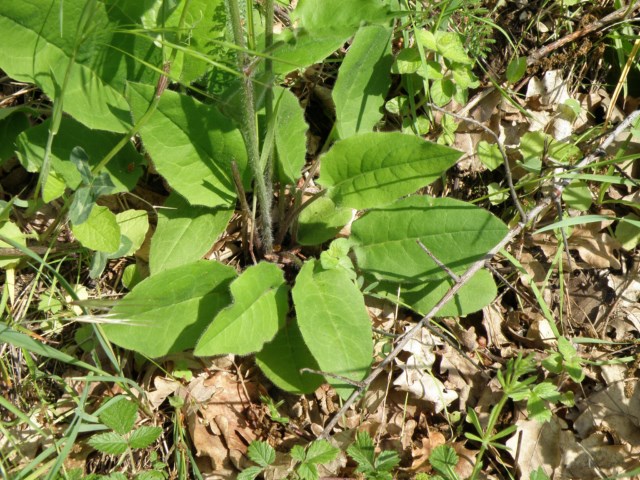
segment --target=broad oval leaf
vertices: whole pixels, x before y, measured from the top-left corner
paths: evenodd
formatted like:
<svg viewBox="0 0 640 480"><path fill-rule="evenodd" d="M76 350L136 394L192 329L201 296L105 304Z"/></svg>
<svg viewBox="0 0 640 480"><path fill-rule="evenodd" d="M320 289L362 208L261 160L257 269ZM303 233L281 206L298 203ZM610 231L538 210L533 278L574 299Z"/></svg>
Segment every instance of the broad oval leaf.
<svg viewBox="0 0 640 480"><path fill-rule="evenodd" d="M158 211L158 224L151 240L151 245L149 255L149 266L151 275L173 268L199 260L209 251L219 235L224 231L233 213L233 209L224 207L212 208L191 205L181 197L173 192L165 203L164 208Z"/></svg>
<svg viewBox="0 0 640 480"><path fill-rule="evenodd" d="M143 210L136 210L132 209L116 214L116 220L120 228L121 234L122 236L126 236L131 242L131 246L122 256L129 256L134 254L142 245L145 239L149 226L148 213Z"/></svg>
<svg viewBox="0 0 640 480"><path fill-rule="evenodd" d="M393 61L393 57L391 53L391 43L392 29L384 26L371 25L361 27L356 34L350 48L341 65L332 95L336 106L336 127L340 138L344 139L361 132L371 132L382 116L382 108L391 83L390 71Z"/></svg>
<svg viewBox="0 0 640 480"><path fill-rule="evenodd" d="M353 209L341 207L336 207L335 203L329 198L325 197L320 197L307 207L303 209L299 216L298 221L297 241L302 245L319 245L335 237L342 228L351 220L353 213Z"/></svg>
<svg viewBox="0 0 640 480"><path fill-rule="evenodd" d="M313 370L319 370L319 366L305 343L296 320L292 319L289 323L279 330L271 342L265 344L263 349L256 354L256 363L269 380L278 387L291 393L302 394L313 393L324 381L324 377L308 372L300 372L304 368L309 368Z"/></svg>
<svg viewBox="0 0 640 480"><path fill-rule="evenodd" d="M438 259L456 273L460 274L481 258L507 234L508 228L504 223L487 211L468 203L448 198L435 198L424 196L414 196L399 201L386 207L370 211L352 225L352 238L359 267L377 278L414 284L426 280L437 280L447 278L448 274L439 267L419 245L418 241L422 242Z"/></svg>
<svg viewBox="0 0 640 480"><path fill-rule="evenodd" d="M162 52L146 39L129 33L127 29L135 27L116 5L110 5L108 13L103 2L87 2L83 0L34 0L26 2L0 1L0 30L3 34L3 47L0 51L0 68L14 79L38 84L51 100L63 101L63 109L88 127L103 130L126 132L130 127L129 108L123 95L126 78L137 81L147 81L158 76L135 59L144 59L145 64L160 65ZM69 78L65 79L70 61ZM64 93L59 91L66 82ZM79 31L79 27L84 25L85 31ZM83 13L88 21L82 21Z"/></svg>
<svg viewBox="0 0 640 480"><path fill-rule="evenodd" d="M359 134L337 142L322 159L321 174L318 183L330 188L328 194L337 205L359 209L372 208L390 203L402 196L410 194L434 181L460 158L463 153L450 148L425 141L418 137L395 132Z"/></svg>
<svg viewBox="0 0 640 480"><path fill-rule="evenodd" d="M70 160L73 148L79 146L87 153L89 166L95 167L123 137L119 134L90 129L72 118L63 117L58 132L54 138L51 151L51 164L52 170L60 175L68 188L77 189L81 184L81 176L77 168ZM103 171L107 173L116 187L115 193L133 190L142 170L141 166L143 162L142 157L131 143L127 143L105 167ZM28 171L33 172L40 171L48 139L50 124L49 118L45 122L27 130L19 135L16 142L19 161Z"/></svg>
<svg viewBox="0 0 640 480"><path fill-rule="evenodd" d="M95 205L86 221L79 225L72 225L72 230L76 238L84 247L101 252L109 253L114 252L119 248L120 242L121 232L115 216L107 207Z"/></svg>
<svg viewBox="0 0 640 480"><path fill-rule="evenodd" d="M286 31L276 38L276 44L273 54L276 58L282 60L274 62L274 71L279 74L286 74L298 68L307 66L319 62L338 49L356 32L362 23L373 24L381 24L388 23L390 19L388 8L384 3L378 0L360 0L356 2L345 2L341 0L300 0L291 15L292 22L299 28L294 32Z"/></svg>
<svg viewBox="0 0 640 480"><path fill-rule="evenodd" d="M484 269L479 271L459 290L457 294L436 313L436 317L454 317L464 316L482 309L494 300L497 293L497 288L490 272ZM449 278L435 281L426 281L417 285L401 285L399 296L402 303L409 306L413 310L422 315L427 314L442 298L453 285L453 280ZM385 296L392 302L398 301L398 284L390 282L380 282L375 290L377 294Z"/></svg>
<svg viewBox="0 0 640 480"><path fill-rule="evenodd" d="M291 15L292 19L311 34L317 34L328 31L340 31L347 35L347 38L355 33L361 23L370 23L375 24L384 23L390 20L388 7L385 2L378 0L361 0L357 2L345 2L341 0L300 0Z"/></svg>
<svg viewBox="0 0 640 480"><path fill-rule="evenodd" d="M323 270L317 261L309 261L302 267L292 291L299 327L306 344L323 372L336 374L357 381L362 380L367 374L372 361L373 349L371 325L362 294L344 269ZM338 378L328 376L327 381L334 386L341 397L346 398L352 393L353 387Z"/></svg>
<svg viewBox="0 0 640 480"><path fill-rule="evenodd" d="M183 351L194 347L203 330L207 327L214 315L231 301L228 287L237 274L233 268L213 261L198 261L193 263L162 272L141 282L123 299L112 309L113 319L112 323L106 323L103 328L109 340L122 347L137 351L151 357L159 357L170 353Z"/></svg>
<svg viewBox="0 0 640 480"><path fill-rule="evenodd" d="M218 313L198 342L194 354L198 356L210 356L222 354L231 354L246 355L260 350L266 342L270 341L284 324L288 309L288 290L282 272L275 264L262 262L245 270L230 286L234 303Z"/></svg>
<svg viewBox="0 0 640 480"><path fill-rule="evenodd" d="M241 172L245 170L247 158L243 140L240 132L228 118L219 113L215 107L203 104L191 97L170 91L165 91L156 110L140 131L145 146L152 158L157 170L175 190L193 205L204 205L209 207L228 206L235 205L236 194L231 175L231 161L235 159ZM134 117L137 121L146 111L149 103L155 94L155 87L138 84L129 84L129 96Z"/></svg>

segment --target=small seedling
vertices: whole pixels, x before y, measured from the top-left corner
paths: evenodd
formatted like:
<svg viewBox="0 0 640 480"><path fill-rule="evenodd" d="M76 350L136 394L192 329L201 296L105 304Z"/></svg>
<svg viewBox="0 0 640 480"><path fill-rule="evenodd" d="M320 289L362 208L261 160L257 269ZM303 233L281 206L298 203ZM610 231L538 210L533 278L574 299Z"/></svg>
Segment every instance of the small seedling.
<svg viewBox="0 0 640 480"><path fill-rule="evenodd" d="M558 337L558 351L550 353L546 359L542 361L542 366L552 373L559 374L565 371L573 381L577 383L581 383L585 376L582 366L582 360L571 342L564 337Z"/></svg>
<svg viewBox="0 0 640 480"><path fill-rule="evenodd" d="M270 397L261 395L260 400L266 405L269 410L269 417L274 421L285 425L289 423L289 418L284 416L280 415L278 408L284 404L284 401L282 400L276 403Z"/></svg>
<svg viewBox="0 0 640 480"><path fill-rule="evenodd" d="M459 477L454 469L458 465L459 458L454 449L448 445L440 445L433 450L429 457L429 461L433 468L440 474L432 477L433 480L459 480Z"/></svg>
<svg viewBox="0 0 640 480"><path fill-rule="evenodd" d="M367 480L392 480L392 469L399 464L400 459L397 453L393 451L383 451L376 456L373 441L367 431L357 432L355 442L346 451L358 464L356 472L362 473Z"/></svg>
<svg viewBox="0 0 640 480"><path fill-rule="evenodd" d="M292 478L304 480L317 480L320 478L317 466L334 460L340 451L325 440L318 440L305 447L298 445L294 446L290 453L291 457L296 461ZM253 480L269 466L275 461L275 450L267 443L263 441L252 441L248 448L247 454L251 460L259 465L250 467L242 471L238 477L239 480Z"/></svg>
<svg viewBox="0 0 640 480"><path fill-rule="evenodd" d="M297 445L292 448L291 453L292 458L299 462L295 469L296 476L303 480L319 480L319 474L316 466L333 461L337 456L340 451L325 440L318 440L310 444L307 448Z"/></svg>
<svg viewBox="0 0 640 480"><path fill-rule="evenodd" d="M125 458L125 454L128 454L133 465L132 450L146 448L155 442L162 433L162 428L149 426L134 427L138 411L137 404L123 396L119 396L107 402L98 416L100 422L112 431L94 435L88 440L89 445L101 452L112 455L122 455L119 464ZM147 474L152 472L139 472L138 479L143 473ZM147 476L142 478L152 478Z"/></svg>
<svg viewBox="0 0 640 480"><path fill-rule="evenodd" d="M276 457L275 451L267 442L255 440L249 446L247 452L249 458L259 466L250 467L242 471L238 476L238 480L252 480L255 478L274 462Z"/></svg>

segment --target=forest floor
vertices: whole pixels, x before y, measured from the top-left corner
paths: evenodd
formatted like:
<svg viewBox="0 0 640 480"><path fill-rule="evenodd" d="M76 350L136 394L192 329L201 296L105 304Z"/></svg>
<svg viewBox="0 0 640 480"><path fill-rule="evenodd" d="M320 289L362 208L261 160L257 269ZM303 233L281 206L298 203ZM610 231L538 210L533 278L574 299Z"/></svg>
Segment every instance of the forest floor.
<svg viewBox="0 0 640 480"><path fill-rule="evenodd" d="M436 319L438 328L426 325L355 403L344 412L334 389L325 384L309 395L284 394L266 379L250 356L195 357L188 353L172 354L152 362L130 352L121 352L122 373L129 383L114 383L92 376L69 358L91 364L96 355L106 358L99 345L82 343L92 324L72 320L81 312L71 299L53 293L51 279L33 262L22 260L13 277L1 273L3 316L24 327L23 333L53 350L38 351L4 337L0 346L0 458L3 473L11 478L27 465L36 479L56 461L39 457L53 445L62 459L61 478L133 478L134 473L146 471L149 478L232 479L252 464L246 451L253 440L267 441L277 456L261 474L266 479L290 478L295 459L290 452L295 445L306 445L323 435L327 424L340 415L328 436L341 453L319 467L319 478L385 478L384 469L364 475L348 451L357 430L369 432L377 452L397 452L399 462L391 471L393 478L566 478L616 478L640 476L640 227L640 126L610 134L640 106L637 5L619 11L609 2L587 2L571 10L556 1L483 5L492 13L466 45L478 59L474 71L481 83L470 91L467 104L452 103L431 109L432 123L424 138L447 143L466 154L428 193L478 203L507 222L516 218L508 191L495 195L504 185L504 171L492 153L476 154L494 134L506 145L520 145L508 155L523 205L534 205L554 184L535 183L529 160L542 162L539 173L561 175L550 141L574 135L572 146L581 158L591 155L599 161L562 198L564 204L545 209L535 223L538 230L564 218L588 216L588 221L541 232L531 228L516 236L507 255L496 255L489 265L498 286L497 299L474 314ZM133 391L147 400L135 417L135 427L160 426L163 432L148 447L128 450L126 455L108 455L90 443L91 434L71 430L79 396L87 412L97 409L103 399ZM135 255L108 261L101 277L91 280L89 257L67 230L66 243L59 240L47 259L84 299L116 300L127 292L123 282L127 265L148 263L150 234ZM286 83L306 108L308 169L332 127L331 90L336 79L335 61L288 75ZM422 316L381 298L368 298L367 306L374 328L392 340L418 322ZM5 202L33 188L37 178L13 158L0 164L0 191ZM241 245L239 222L232 221L223 236L213 240L206 257L239 266ZM169 186L150 166L127 203L162 205L169 193ZM20 106L29 87L1 74L0 106ZM512 56L506 37L515 39L525 68L508 89L495 79L506 79ZM40 232L60 212L53 205L24 220L23 231ZM505 396L504 374L532 386L526 394ZM103 198L99 203L118 212L121 195ZM381 362L391 343L379 342L374 364ZM399 117L388 107L384 124L390 130ZM404 88L398 77L393 80L389 99ZM313 256L313 249L297 248L285 254ZM442 118L451 113L458 126L453 132ZM288 256L282 253L275 261L286 270ZM338 61L348 49L347 44L331 58ZM555 338L556 325L569 342ZM607 150L599 151L601 141L610 140ZM423 368L411 371L406 365L419 363ZM6 257L12 246L0 244ZM542 155L535 148L544 143Z"/></svg>

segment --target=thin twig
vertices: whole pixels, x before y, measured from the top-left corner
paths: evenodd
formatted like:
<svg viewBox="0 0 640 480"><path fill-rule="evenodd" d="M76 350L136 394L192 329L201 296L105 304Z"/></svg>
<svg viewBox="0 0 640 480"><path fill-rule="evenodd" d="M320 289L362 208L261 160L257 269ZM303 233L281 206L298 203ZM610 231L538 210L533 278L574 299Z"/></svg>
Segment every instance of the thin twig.
<svg viewBox="0 0 640 480"><path fill-rule="evenodd" d="M531 222L554 202L556 198L560 198L564 189L571 183L571 177L561 180L553 191L541 199L535 207L529 211L525 217L505 235L502 240L481 259L470 266L467 270L432 309L418 322L409 330L399 337L398 341L393 350L362 382L365 386L357 389L343 404L341 408L327 424L319 438L328 438L339 420L357 399L365 388L370 385L403 350L406 345L438 312L448 302L458 293L461 288L499 252L512 242L527 226ZM611 132L601 145L602 150L608 148L619 134L629 126L636 118L640 117L640 109L630 115ZM579 168L599 160L599 155L595 151L578 163Z"/></svg>
<svg viewBox="0 0 640 480"><path fill-rule="evenodd" d="M418 238L417 242L418 244L436 264L439 267L448 274L450 278L457 282L459 281L459 276L455 274L452 270L437 258Z"/></svg>
<svg viewBox="0 0 640 480"><path fill-rule="evenodd" d="M505 170L505 175L512 200L522 220L526 218L526 214L517 196L510 167L505 149L497 134L480 122L472 118L457 114L458 113L449 112L442 108L432 103L425 103L429 107L463 121L471 123L477 126L493 137L503 159L503 163Z"/></svg>
<svg viewBox="0 0 640 480"><path fill-rule="evenodd" d="M633 4L629 3L629 6L623 7L581 29L574 32L562 38L531 53L527 58L527 65L530 65L545 57L553 51L558 49L567 44L618 21L622 20L640 8L640 0Z"/></svg>
<svg viewBox="0 0 640 480"><path fill-rule="evenodd" d="M366 387L366 384L362 381L357 381L341 375L337 374L313 369L309 368L303 368L299 370L302 373L311 373L319 375L325 377L330 377L344 382L348 384L362 389Z"/></svg>

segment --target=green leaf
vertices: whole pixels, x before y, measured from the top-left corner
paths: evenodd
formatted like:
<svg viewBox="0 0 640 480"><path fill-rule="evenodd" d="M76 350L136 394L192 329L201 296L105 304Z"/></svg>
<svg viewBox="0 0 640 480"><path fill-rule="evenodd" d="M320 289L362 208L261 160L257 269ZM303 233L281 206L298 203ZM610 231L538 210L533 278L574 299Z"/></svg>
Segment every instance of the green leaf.
<svg viewBox="0 0 640 480"><path fill-rule="evenodd" d="M543 423L551 420L552 413L547 404L541 397L534 392L532 392L527 399L527 411L530 419Z"/></svg>
<svg viewBox="0 0 640 480"><path fill-rule="evenodd" d="M348 447L347 452L358 464L356 471L364 473L372 473L376 471L375 462L375 448L372 440L367 431L358 431L356 435L355 443Z"/></svg>
<svg viewBox="0 0 640 480"><path fill-rule="evenodd" d="M128 480L126 475L122 473L116 472L117 473L112 473L105 477L101 476L98 476L97 479L104 480Z"/></svg>
<svg viewBox="0 0 640 480"><path fill-rule="evenodd" d="M274 96L279 99L275 129L275 144L277 152L276 168L278 177L282 183L295 184L300 177L302 168L305 164L306 146L306 134L308 127L304 117L304 111L301 107L297 98L290 90L278 87L274 89Z"/></svg>
<svg viewBox="0 0 640 480"><path fill-rule="evenodd" d="M192 97L171 91L165 91L156 110L140 131L145 146L152 158L156 168L172 187L192 205L204 205L209 207L230 206L235 205L236 193L231 176L231 161L235 159L241 172L245 170L247 159L243 140L239 131L228 118L219 113L213 106L202 104ZM130 83L128 93L135 120L146 112L147 106L155 94L155 87Z"/></svg>
<svg viewBox="0 0 640 480"><path fill-rule="evenodd" d="M411 47L409 48L404 48L396 55L393 67L392 68L392 72L396 74L409 74L416 73L421 67L422 63L419 51L416 47Z"/></svg>
<svg viewBox="0 0 640 480"><path fill-rule="evenodd" d="M54 139L51 152L51 165L53 172L58 173L68 188L77 189L81 184L81 175L75 165L70 160L72 150L76 147L81 147L87 154L89 164L92 168L98 164L121 139L123 135L97 130L92 130L73 119L68 117L63 117L57 134ZM142 158L131 143L127 143L106 166L104 170L109 176L116 188L114 193L129 191L133 189L141 173ZM50 119L24 132L18 136L16 143L19 160L28 172L40 171L47 141Z"/></svg>
<svg viewBox="0 0 640 480"><path fill-rule="evenodd" d="M386 22L390 19L387 7L380 0L361 0L356 4L339 0L300 0L291 16L293 21L297 20L302 27L311 34L316 34L327 31L341 31L349 36L353 35L362 23L371 23L378 24Z"/></svg>
<svg viewBox="0 0 640 480"><path fill-rule="evenodd" d="M164 473L160 471L154 470L150 470L148 471L144 471L139 473L135 478L135 480L166 480L166 477Z"/></svg>
<svg viewBox="0 0 640 480"><path fill-rule="evenodd" d="M371 24L384 24L389 22L391 18L385 5L378 0L360 0L356 2L344 2L340 0L300 0L291 15L292 23L298 27L295 32L286 31L276 37L276 47L273 53L275 57L282 60L274 62L274 69L276 73L281 74L289 73L297 68L305 67L319 62L340 48L358 29L362 23Z"/></svg>
<svg viewBox="0 0 640 480"><path fill-rule="evenodd" d="M640 217L632 213L623 217L623 220L628 220L619 222L615 229L615 238L625 250L632 251L640 242ZM631 223L627 221L630 220L637 222L635 223Z"/></svg>
<svg viewBox="0 0 640 480"><path fill-rule="evenodd" d="M234 268L212 261L199 261L161 272L141 282L112 309L113 318L120 321L103 325L104 332L110 340L120 346L137 351L151 357L159 357L168 353L179 352L194 347L201 333L218 311L230 303L229 285L236 275Z"/></svg>
<svg viewBox="0 0 640 480"><path fill-rule="evenodd" d="M262 472L263 468L255 466L252 466L245 469L241 472L238 475L237 480L252 480L256 478Z"/></svg>
<svg viewBox="0 0 640 480"><path fill-rule="evenodd" d="M526 71L527 65L527 61L526 57L514 57L509 63L507 67L506 74L507 79L511 84L518 82L524 75Z"/></svg>
<svg viewBox="0 0 640 480"><path fill-rule="evenodd" d="M72 225L72 230L77 240L85 247L94 250L107 253L113 252L117 250L120 244L120 229L117 223L115 215L106 207L100 206L94 206L86 222L79 225Z"/></svg>
<svg viewBox="0 0 640 480"><path fill-rule="evenodd" d="M546 358L542 360L542 366L552 373L556 374L560 374L562 371L563 362L561 354L557 352L549 354Z"/></svg>
<svg viewBox="0 0 640 480"><path fill-rule="evenodd" d="M0 235L1 235L18 243L26 248L26 241L25 236L21 231L19 227L10 221L0 223ZM22 257L18 255L16 256L3 256L0 260L0 268L6 269L16 267ZM0 240L0 248L13 248L13 246Z"/></svg>
<svg viewBox="0 0 640 480"><path fill-rule="evenodd" d="M574 362L569 362L565 363L565 368L567 373L574 382L579 383L583 381L585 377L585 373L579 361Z"/></svg>
<svg viewBox="0 0 640 480"><path fill-rule="evenodd" d="M304 461L305 459L306 453L304 447L303 447L299 445L294 445L291 450L290 454L293 459L299 461Z"/></svg>
<svg viewBox="0 0 640 480"><path fill-rule="evenodd" d="M31 125L29 118L24 112L29 109L18 107L3 107L0 111L6 114L0 116L0 165L6 160L14 155L15 146L14 144L19 134L28 129ZM12 113L17 113L13 115L8 115Z"/></svg>
<svg viewBox="0 0 640 480"><path fill-rule="evenodd" d="M135 402L129 400L123 396L119 396L112 400L104 410L100 413L99 418L101 423L110 428L120 435L124 435L130 432L134 426L137 415L138 408Z"/></svg>
<svg viewBox="0 0 640 480"><path fill-rule="evenodd" d="M543 467L541 466L536 470L535 470L530 473L529 480L549 480L550 478L546 473Z"/></svg>
<svg viewBox="0 0 640 480"><path fill-rule="evenodd" d="M462 43L461 37L458 33L438 30L435 34L436 49L443 57L454 62L464 64L473 64L472 60L468 56Z"/></svg>
<svg viewBox="0 0 640 480"><path fill-rule="evenodd" d="M429 461L436 470L446 476L458 463L459 459L454 449L448 445L441 445L435 448L434 448L429 457Z"/></svg>
<svg viewBox="0 0 640 480"><path fill-rule="evenodd" d="M307 207L303 209L298 218L298 224L297 241L302 245L318 245L334 238L342 228L352 217L353 209L344 207L337 207L331 198L324 196L317 199Z"/></svg>
<svg viewBox="0 0 640 480"><path fill-rule="evenodd" d="M120 228L121 235L127 237L131 242L129 249L121 256L126 256L133 255L141 246L144 240L149 227L149 222L147 212L143 210L126 210L126 211L116 214L116 220Z"/></svg>
<svg viewBox="0 0 640 480"><path fill-rule="evenodd" d="M477 150L478 158L485 167L492 171L499 167L499 166L503 165L504 161L497 144L490 144L484 140L479 142L478 141Z"/></svg>
<svg viewBox="0 0 640 480"><path fill-rule="evenodd" d="M577 180L570 183L564 190L562 194L562 199L571 207L583 212L589 210L593 201L591 192L585 181Z"/></svg>
<svg viewBox="0 0 640 480"><path fill-rule="evenodd" d="M322 157L322 167L319 183L330 188L328 194L337 205L359 209L370 208L387 204L404 195L410 194L434 181L460 158L461 152L425 141L418 137L395 132L388 133L371 133L359 134L338 142Z"/></svg>
<svg viewBox="0 0 640 480"><path fill-rule="evenodd" d="M355 244L354 249L360 268L382 279L411 283L426 280L439 280L449 278L447 274L424 252L417 242L421 241L435 256L455 273L461 274L499 243L508 232L507 226L489 212L468 203L448 198L435 198L424 196L417 196L404 199L386 207L370 211L352 224L352 238Z"/></svg>
<svg viewBox="0 0 640 480"><path fill-rule="evenodd" d="M456 295L439 310L435 317L465 316L480 310L491 303L497 295L497 288L490 272L484 269L479 271L460 289ZM417 313L424 315L433 308L453 285L453 279L448 278L440 280L425 282L414 285L409 284L400 286L400 301L409 306ZM392 302L396 301L398 297L398 284L391 282L380 282L375 289L376 293L382 294Z"/></svg>
<svg viewBox="0 0 640 480"><path fill-rule="evenodd" d="M188 3L180 2L175 2L180 5L173 12L166 22L166 26L170 28L177 28L180 23L180 18L184 15L187 20L183 26L185 30L181 33L188 38L188 48L186 52L178 52L177 61L183 65L180 74L181 81L188 84L196 80L212 68L211 64L203 59L201 55L213 62L228 63L229 57L228 49L216 43L225 40L225 34L227 27L226 11L224 5L224 0L192 0ZM154 27L164 28L165 24L156 21ZM161 2L159 6L165 7L165 2Z"/></svg>
<svg viewBox="0 0 640 480"><path fill-rule="evenodd" d="M322 371L337 374L358 381L363 379L367 374L372 361L373 349L370 319L364 304L363 296L344 269L323 270L317 261L309 261L301 269L292 292L300 330L307 346L316 360ZM338 378L329 377L327 380L334 386L340 397L347 398L354 388Z"/></svg>
<svg viewBox="0 0 640 480"><path fill-rule="evenodd" d="M201 259L211 248L216 239L224 232L233 213L233 208L221 207L215 209L191 205L179 195L172 193L166 201L163 209L158 210L158 222L156 230L151 240L149 259L149 264L151 275Z"/></svg>
<svg viewBox="0 0 640 480"><path fill-rule="evenodd" d="M104 2L87 2L80 0L34 0L29 2L0 2L0 30L4 35L3 47L0 52L0 68L15 80L37 84L49 98L59 101L59 92L63 81L66 85L63 94L63 109L88 127L103 130L126 132L130 127L130 118L128 106L122 94L126 78L150 82L156 75L149 72L138 59L142 59L152 65L160 65L162 52L146 39L126 32L137 27L116 8L109 8L108 14ZM70 62L69 78L65 80L67 69ZM81 20L85 14L87 22Z"/></svg>
<svg viewBox="0 0 640 480"><path fill-rule="evenodd" d="M470 88L474 88L478 87L480 83L469 66L464 66L456 65L455 69L452 71L453 79L455 83L457 93L459 92L460 95L467 95L462 93L463 92Z"/></svg>
<svg viewBox="0 0 640 480"><path fill-rule="evenodd" d="M382 116L382 108L391 83L390 69L393 61L391 53L391 43L392 29L384 26L373 25L361 27L357 32L339 70L338 76L332 94L336 107L336 127L340 138L344 139L362 132L371 132Z"/></svg>
<svg viewBox="0 0 640 480"><path fill-rule="evenodd" d="M338 448L334 447L326 440L316 440L309 445L306 451L305 463L318 464L328 463L336 458L340 451Z"/></svg>
<svg viewBox="0 0 640 480"><path fill-rule="evenodd" d="M433 101L436 105L441 107L449 103L451 99L455 93L455 85L450 79L444 78L440 80L436 80L431 84L430 93Z"/></svg>
<svg viewBox="0 0 640 480"><path fill-rule="evenodd" d="M316 370L320 368L308 348L303 339L296 321L292 319L286 326L280 329L272 341L266 344L261 351L256 354L256 363L270 381L280 388L286 391L299 394L313 393L324 381L323 377L315 374L299 371L303 368L308 368Z"/></svg>
<svg viewBox="0 0 640 480"><path fill-rule="evenodd" d="M557 386L552 383L548 381L544 381L535 385L532 390L535 394L548 401L555 403L561 401L563 394L559 391Z"/></svg>
<svg viewBox="0 0 640 480"><path fill-rule="evenodd" d="M319 480L319 474L317 468L314 464L302 463L296 468L296 472L300 479L305 480Z"/></svg>
<svg viewBox="0 0 640 480"><path fill-rule="evenodd" d="M210 356L230 353L244 355L260 351L265 342L272 340L276 333L285 324L288 307L288 291L282 271L274 264L262 262L246 269L237 279L232 282L230 288L235 303L219 312L198 342L194 352L195 356Z"/></svg>
<svg viewBox="0 0 640 480"><path fill-rule="evenodd" d="M393 451L388 451L386 450L381 452L375 462L375 467L378 472L382 471L386 471L390 472L394 468L400 463L400 458L397 452Z"/></svg>
<svg viewBox="0 0 640 480"><path fill-rule="evenodd" d="M275 36L275 46L272 54L275 58L274 65L274 73L281 75L285 75L297 70L320 62L338 49L347 41L351 34L347 34L340 31L326 31L319 34L310 34L303 29L299 29L294 32L286 30L281 34Z"/></svg>
<svg viewBox="0 0 640 480"><path fill-rule="evenodd" d="M88 441L90 446L103 453L114 455L119 455L126 452L128 445L126 440L120 435L114 432L106 432L108 433L97 434L91 437Z"/></svg>
<svg viewBox="0 0 640 480"><path fill-rule="evenodd" d="M147 426L143 426L133 431L129 437L129 444L131 448L138 449L145 448L151 445L159 438L163 431L161 427Z"/></svg>
<svg viewBox="0 0 640 480"><path fill-rule="evenodd" d="M265 468L270 465L275 461L276 457L275 450L267 442L263 441L254 440L250 444L247 450L247 454L250 459L261 467Z"/></svg>
<svg viewBox="0 0 640 480"><path fill-rule="evenodd" d="M89 163L89 158L87 154L82 147L75 147L71 150L70 159L71 161L76 167L81 176L81 180L84 185L88 186L91 184L93 177Z"/></svg>

